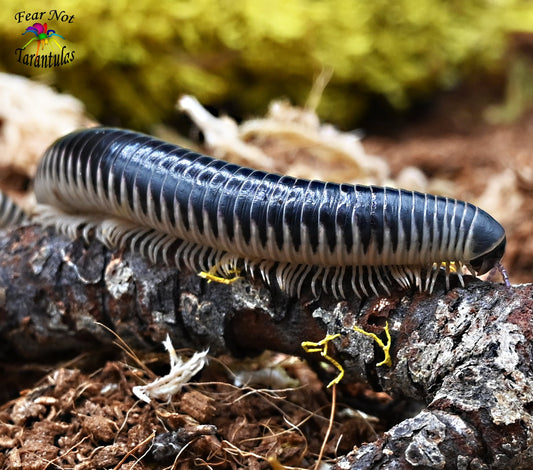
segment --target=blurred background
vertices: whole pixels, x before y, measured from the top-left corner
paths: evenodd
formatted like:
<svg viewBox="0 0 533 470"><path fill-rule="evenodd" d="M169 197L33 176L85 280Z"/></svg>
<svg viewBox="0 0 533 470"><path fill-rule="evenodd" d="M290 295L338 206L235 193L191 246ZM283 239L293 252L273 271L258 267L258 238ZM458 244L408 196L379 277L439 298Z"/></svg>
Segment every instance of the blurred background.
<svg viewBox="0 0 533 470"><path fill-rule="evenodd" d="M79 98L93 117L103 123L147 130L156 123L176 121L175 99L183 93L193 94L206 106L240 119L264 113L271 99L285 97L295 104L304 105L316 76L325 70L332 74L318 105L319 118L347 129L363 125L365 120L375 124L385 112L404 112L427 103L439 92L453 89L466 81L498 85L521 67L531 68L531 62L516 49L517 33L533 30L533 3L526 0L410 0L365 2L352 0L221 0L99 1L89 2L78 0L55 2L51 7L72 17L72 22L48 21L75 54L72 62L57 68L39 69L18 63L15 52L32 34L21 35L30 23L16 21L15 15L23 9L27 13L49 11L42 1L3 0L3 25L0 31L0 66L3 71L29 76ZM58 52L51 41L44 51Z"/></svg>
<svg viewBox="0 0 533 470"><path fill-rule="evenodd" d="M39 0L4 0L0 45L0 135L0 187L14 194L31 188L31 178L41 153L55 138L92 121L144 131L243 164L304 177L397 186L464 199L481 206L501 222L507 230L509 243L505 260L514 282L531 280L533 261L533 88L533 0L400 0L396 1L316 0L215 0L62 1L45 8ZM52 36L39 54L58 54L61 47L71 56L59 67L38 68L24 63L20 56L36 53L37 40L22 52L16 51L34 37L25 30L38 19L62 37ZM176 101L185 94L193 96L186 106L176 109ZM50 21L51 9L58 12Z"/></svg>

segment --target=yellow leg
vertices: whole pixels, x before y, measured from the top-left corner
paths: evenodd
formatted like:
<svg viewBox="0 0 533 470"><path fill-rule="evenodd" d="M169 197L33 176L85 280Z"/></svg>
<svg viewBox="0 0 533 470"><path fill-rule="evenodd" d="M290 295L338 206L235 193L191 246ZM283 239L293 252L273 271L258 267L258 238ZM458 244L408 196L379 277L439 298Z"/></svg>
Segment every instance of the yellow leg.
<svg viewBox="0 0 533 470"><path fill-rule="evenodd" d="M392 366L392 360L390 354L390 348L392 342L390 332L388 327L388 323L387 321L384 330L386 334L387 340L387 344L384 344L382 340L378 336L373 333L368 332L356 326L353 327L355 331L360 333L373 339L383 351L385 355L385 359L376 365L379 366L386 365L390 367Z"/></svg>
<svg viewBox="0 0 533 470"><path fill-rule="evenodd" d="M228 285L232 283L241 278L240 274L240 270L238 268L234 268L228 271L229 274L234 274L235 276L230 278L226 278L218 275L219 265L214 265L208 272L202 271L197 274L204 279L208 279L208 283L212 282L216 282Z"/></svg>
<svg viewBox="0 0 533 470"><path fill-rule="evenodd" d="M335 367L339 370L338 376L329 383L327 387L328 388L335 384L337 384L341 381L344 376L344 370L342 366L334 359L328 355L327 350L328 343L332 340L340 337L340 334L330 335L328 334L325 338L318 342L305 341L300 344L306 353L319 353L329 362Z"/></svg>

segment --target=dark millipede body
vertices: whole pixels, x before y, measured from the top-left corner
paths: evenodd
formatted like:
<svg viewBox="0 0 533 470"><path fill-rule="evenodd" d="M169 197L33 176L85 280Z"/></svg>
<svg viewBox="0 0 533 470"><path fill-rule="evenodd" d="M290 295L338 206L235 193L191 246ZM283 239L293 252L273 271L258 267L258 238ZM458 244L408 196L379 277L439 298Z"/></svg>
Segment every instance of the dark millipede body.
<svg viewBox="0 0 533 470"><path fill-rule="evenodd" d="M269 283L274 279L283 290L298 294L308 281L313 289L320 286L342 298L351 290L360 296L377 294L395 282L403 286L417 285L421 289L430 290L443 263L448 274L452 263L461 270L463 265L478 274L485 273L498 263L504 252L506 240L503 228L486 212L464 201L392 188L312 181L258 171L202 155L139 133L116 129L96 128L74 132L60 139L46 151L34 182L38 203L56 207L61 213L47 211L41 218L74 237L80 227L96 228L99 238L111 245L127 246L154 260L161 259L171 266L185 264L193 269L208 270L216 266L222 274L236 267L252 273L258 270Z"/></svg>
<svg viewBox="0 0 533 470"><path fill-rule="evenodd" d="M7 195L0 191L0 228L14 226L21 223L26 217L26 216L22 209Z"/></svg>

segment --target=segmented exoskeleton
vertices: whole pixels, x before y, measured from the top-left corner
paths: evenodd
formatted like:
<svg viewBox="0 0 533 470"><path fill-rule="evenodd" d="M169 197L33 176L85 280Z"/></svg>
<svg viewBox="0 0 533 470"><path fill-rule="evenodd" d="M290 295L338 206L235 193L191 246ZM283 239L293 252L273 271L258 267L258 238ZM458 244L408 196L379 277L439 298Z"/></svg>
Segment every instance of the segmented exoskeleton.
<svg viewBox="0 0 533 470"><path fill-rule="evenodd" d="M37 172L35 190L38 202L61 209L61 217L42 217L74 237L79 227L95 228L100 239L111 245L127 246L154 260L161 259L169 265L186 265L195 270L208 270L215 266L224 274L236 267L252 273L259 270L266 281L275 280L282 289L297 294L308 284L315 290L319 286L342 298L352 291L360 296L378 294L395 282L406 287L413 285L431 291L438 271L443 263L448 273L453 262L460 274L463 264L477 274L488 272L500 259L505 249L505 231L489 214L466 202L432 195L383 187L328 183L277 175L242 167L193 152L139 133L116 129L96 128L74 132L60 139L47 150Z"/></svg>
<svg viewBox="0 0 533 470"><path fill-rule="evenodd" d="M0 191L0 228L15 226L21 223L26 217L26 216L22 209L7 195Z"/></svg>

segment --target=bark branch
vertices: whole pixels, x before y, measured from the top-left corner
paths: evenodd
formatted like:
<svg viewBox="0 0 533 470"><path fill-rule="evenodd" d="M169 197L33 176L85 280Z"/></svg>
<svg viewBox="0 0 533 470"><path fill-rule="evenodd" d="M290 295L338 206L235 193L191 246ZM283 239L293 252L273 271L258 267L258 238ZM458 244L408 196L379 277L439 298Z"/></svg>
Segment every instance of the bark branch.
<svg viewBox="0 0 533 470"><path fill-rule="evenodd" d="M302 356L301 341L319 341L327 334L341 333L331 352L347 371L345 381L364 381L397 397L408 397L427 403L426 410L390 429L381 439L358 449L339 460L338 469L422 468L528 468L533 429L531 406L533 402L531 342L533 334L533 284L509 288L468 278L466 287L445 292L440 279L433 295L399 292L380 299L338 301L329 297L292 299L259 285L241 281L231 285L209 284L194 274L150 265L136 256L110 252L98 243L71 242L36 227L23 227L10 232L0 232L0 356L7 357L17 356L30 359L60 352L85 350L110 343L114 338L94 321L102 322L114 330L133 348L154 348L169 333L176 347L209 347L213 354L228 352L241 355L267 348ZM355 324L384 338L383 327L387 320L392 334L392 367L375 367L383 358L383 353L371 339L353 330Z"/></svg>

